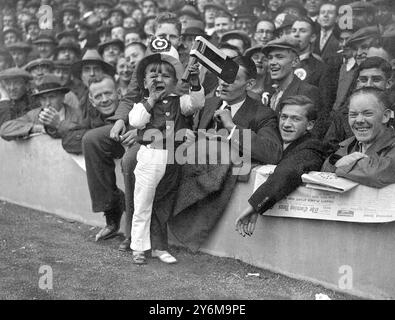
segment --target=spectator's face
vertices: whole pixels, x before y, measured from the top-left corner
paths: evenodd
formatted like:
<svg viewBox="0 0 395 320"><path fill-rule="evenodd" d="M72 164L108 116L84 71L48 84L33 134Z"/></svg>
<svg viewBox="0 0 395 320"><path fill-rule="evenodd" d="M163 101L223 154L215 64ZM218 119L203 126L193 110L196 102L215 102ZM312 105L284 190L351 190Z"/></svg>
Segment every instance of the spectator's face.
<svg viewBox="0 0 395 320"><path fill-rule="evenodd" d="M321 27L328 29L332 28L336 23L337 19L337 15L336 6L334 5L328 4L324 4L320 9L319 13L318 20L317 20Z"/></svg>
<svg viewBox="0 0 395 320"><path fill-rule="evenodd" d="M239 67L239 69L234 82L230 84L227 83L220 78L219 81L218 91L221 99L225 101L229 104L237 103L237 102L245 97L246 91L252 88L254 81L247 79L246 71L244 67Z"/></svg>
<svg viewBox="0 0 395 320"><path fill-rule="evenodd" d="M251 58L254 62L256 66L258 75L262 75L266 72L268 64L268 61L264 54L261 52L255 52L251 57Z"/></svg>
<svg viewBox="0 0 395 320"><path fill-rule="evenodd" d="M27 33L29 36L31 40L36 40L39 34L40 30L38 26L39 25L33 24L29 25L29 26L27 30Z"/></svg>
<svg viewBox="0 0 395 320"><path fill-rule="evenodd" d="M145 54L145 51L138 45L130 45L132 46L128 46L125 50L125 55L126 61L132 66L133 70L134 68L137 64L143 58Z"/></svg>
<svg viewBox="0 0 395 320"><path fill-rule="evenodd" d="M124 41L125 33L124 29L121 27L116 27L111 30L111 38L114 39L118 39L122 41Z"/></svg>
<svg viewBox="0 0 395 320"><path fill-rule="evenodd" d="M285 0L270 0L268 6L271 11L277 12L279 8L283 5L284 1Z"/></svg>
<svg viewBox="0 0 395 320"><path fill-rule="evenodd" d="M127 35L126 33L125 40L125 44L126 46L131 43L134 42L142 42L142 40L139 34L137 33L128 33Z"/></svg>
<svg viewBox="0 0 395 320"><path fill-rule="evenodd" d="M240 0L225 0L225 5L229 11L232 11L236 9L240 4Z"/></svg>
<svg viewBox="0 0 395 320"><path fill-rule="evenodd" d="M262 21L257 24L255 35L255 39L259 45L265 45L270 41L273 39L274 25L271 23L267 21Z"/></svg>
<svg viewBox="0 0 395 320"><path fill-rule="evenodd" d="M251 18L240 18L236 20L236 28L237 30L241 30L247 33L248 34L251 32L252 24Z"/></svg>
<svg viewBox="0 0 395 320"><path fill-rule="evenodd" d="M133 71L133 69L131 65L127 62L126 58L121 57L118 61L116 69L117 69L117 74L119 75L119 79L127 83L129 83L131 79Z"/></svg>
<svg viewBox="0 0 395 320"><path fill-rule="evenodd" d="M158 10L157 9L154 2L150 0L146 0L148 1L144 1L142 5L142 11L144 16L156 15Z"/></svg>
<svg viewBox="0 0 395 320"><path fill-rule="evenodd" d="M285 105L282 109L279 118L279 125L280 133L282 137L284 143L290 143L296 140L305 134L309 131L313 129L314 121L309 121L307 117L307 112L306 107L298 105Z"/></svg>
<svg viewBox="0 0 395 320"><path fill-rule="evenodd" d="M40 58L50 58L53 53L55 47L54 44L48 43L41 43L37 45L38 53L39 51Z"/></svg>
<svg viewBox="0 0 395 320"><path fill-rule="evenodd" d="M349 107L348 120L350 126L357 140L362 143L369 144L375 141L385 129L390 117L390 112L387 108L386 112L375 96L371 94L357 94L351 98Z"/></svg>
<svg viewBox="0 0 395 320"><path fill-rule="evenodd" d="M26 92L26 81L22 78L13 78L11 79L7 79L6 81L2 80L1 82L3 86L7 92L11 100L17 100L21 98Z"/></svg>
<svg viewBox="0 0 395 320"><path fill-rule="evenodd" d="M108 19L109 15L110 9L108 6L104 5L99 5L96 9L97 15L98 13L99 18L103 20Z"/></svg>
<svg viewBox="0 0 395 320"><path fill-rule="evenodd" d="M110 32L101 32L99 35L100 42L103 42L101 43L108 41L112 39L112 30L110 34Z"/></svg>
<svg viewBox="0 0 395 320"><path fill-rule="evenodd" d="M38 96L40 103L41 108L49 108L51 107L58 111L62 109L64 98L64 94L54 91L55 92L50 92L42 94Z"/></svg>
<svg viewBox="0 0 395 320"><path fill-rule="evenodd" d="M106 46L103 51L103 60L106 62L111 64L115 66L118 60L121 53L121 51L118 45L111 44L107 46Z"/></svg>
<svg viewBox="0 0 395 320"><path fill-rule="evenodd" d="M138 9L135 9L132 14L132 18L136 20L138 22L136 23L141 23L142 19L143 19L143 15L142 10Z"/></svg>
<svg viewBox="0 0 395 320"><path fill-rule="evenodd" d="M133 7L132 3L128 2L123 2L125 3L121 3L120 6L124 12L125 12L127 16L130 16L132 14L133 10L134 7Z"/></svg>
<svg viewBox="0 0 395 320"><path fill-rule="evenodd" d="M118 12L114 12L111 14L110 21L111 25L114 26L122 26L123 22L123 16Z"/></svg>
<svg viewBox="0 0 395 320"><path fill-rule="evenodd" d="M87 64L82 67L81 80L88 88L90 83L94 80L98 81L98 80L102 79L104 73L102 68L100 65L96 64Z"/></svg>
<svg viewBox="0 0 395 320"><path fill-rule="evenodd" d="M145 71L144 88L148 90L150 94L156 92L165 91L165 97L173 92L177 83L174 67L167 63L163 63L159 65L156 62L147 66Z"/></svg>
<svg viewBox="0 0 395 320"><path fill-rule="evenodd" d="M112 115L115 111L118 105L118 101L116 89L115 84L112 80L108 79L104 79L104 80L98 83L93 83L90 87L90 100L95 108L102 114L106 116Z"/></svg>
<svg viewBox="0 0 395 320"><path fill-rule="evenodd" d="M244 48L244 44L242 40L237 38L233 39L230 39L226 41L228 43L238 48L242 54L243 54L245 50Z"/></svg>
<svg viewBox="0 0 395 320"><path fill-rule="evenodd" d="M4 44L7 46L18 41L18 39L17 35L13 32L8 32L4 37Z"/></svg>
<svg viewBox="0 0 395 320"><path fill-rule="evenodd" d="M179 21L180 21L182 26L182 30L185 30L185 28L187 25L188 21L190 21L194 19L188 15L184 14L179 17Z"/></svg>
<svg viewBox="0 0 395 320"><path fill-rule="evenodd" d="M65 11L63 15L63 22L64 26L69 27L73 27L76 20L74 13Z"/></svg>
<svg viewBox="0 0 395 320"><path fill-rule="evenodd" d="M291 52L291 50L278 49L274 49L269 52L268 56L271 78L274 80L280 81L289 76L289 74L293 73L293 68L295 64L295 53Z"/></svg>
<svg viewBox="0 0 395 320"><path fill-rule="evenodd" d="M3 18L3 29L7 27L13 27L14 25L14 20L13 16L9 15L5 15Z"/></svg>
<svg viewBox="0 0 395 320"><path fill-rule="evenodd" d="M39 85L42 81L43 76L49 74L50 72L50 67L45 65L39 65L30 70L30 74L32 75L34 84L37 85Z"/></svg>
<svg viewBox="0 0 395 320"><path fill-rule="evenodd" d="M179 32L174 24L167 23L163 23L163 24L158 25L157 29L154 35L161 38L165 38L177 49L179 46L180 40L180 36Z"/></svg>
<svg viewBox="0 0 395 320"><path fill-rule="evenodd" d="M154 33L154 19L149 19L149 21L148 19L144 25L144 32L148 35L153 35Z"/></svg>
<svg viewBox="0 0 395 320"><path fill-rule="evenodd" d="M301 52L302 53L304 53L310 49L310 45L313 44L316 38L315 34L312 33L312 28L310 24L306 22L302 21L297 21L293 24L292 29L292 36L298 41Z"/></svg>
<svg viewBox="0 0 395 320"><path fill-rule="evenodd" d="M214 26L216 34L220 37L226 32L232 29L232 23L230 18L224 17L219 17L215 18Z"/></svg>
<svg viewBox="0 0 395 320"><path fill-rule="evenodd" d="M55 68L53 72L55 76L57 76L60 80L62 86L65 86L69 81L71 77L71 75L70 68Z"/></svg>
<svg viewBox="0 0 395 320"><path fill-rule="evenodd" d="M205 10L204 15L206 24L214 24L216 15L217 15L217 10L215 8L209 7Z"/></svg>
<svg viewBox="0 0 395 320"><path fill-rule="evenodd" d="M137 24L136 20L131 17L128 17L123 20L123 27L126 28L133 28L137 26Z"/></svg>
<svg viewBox="0 0 395 320"><path fill-rule="evenodd" d="M185 47L186 52L190 52L191 49L193 45L195 40L195 36L189 35L184 35L182 38L182 42Z"/></svg>
<svg viewBox="0 0 395 320"><path fill-rule="evenodd" d="M389 7L385 5L378 5L377 8L377 15L379 22L381 25L385 25L391 23L392 19L392 15L390 7Z"/></svg>
<svg viewBox="0 0 395 320"><path fill-rule="evenodd" d="M306 0L305 7L307 11L310 16L314 16L318 14L319 12L320 7L322 3L322 0Z"/></svg>
<svg viewBox="0 0 395 320"><path fill-rule="evenodd" d="M356 43L353 46L354 53L357 64L359 65L365 60L366 60L369 49L371 47L371 43L372 43L374 39L370 38L363 40Z"/></svg>
<svg viewBox="0 0 395 320"><path fill-rule="evenodd" d="M18 49L14 50L11 50L10 53L17 67L21 67L24 66L27 62L27 57L28 55L26 51Z"/></svg>
<svg viewBox="0 0 395 320"><path fill-rule="evenodd" d="M77 60L77 56L74 50L68 48L64 48L64 49L59 50L57 56L57 60L66 60L75 61Z"/></svg>
<svg viewBox="0 0 395 320"><path fill-rule="evenodd" d="M390 88L392 84L390 79L388 79L383 71L377 68L371 68L369 69L364 69L360 71L357 81L357 89L364 87L375 87L382 90L386 90Z"/></svg>

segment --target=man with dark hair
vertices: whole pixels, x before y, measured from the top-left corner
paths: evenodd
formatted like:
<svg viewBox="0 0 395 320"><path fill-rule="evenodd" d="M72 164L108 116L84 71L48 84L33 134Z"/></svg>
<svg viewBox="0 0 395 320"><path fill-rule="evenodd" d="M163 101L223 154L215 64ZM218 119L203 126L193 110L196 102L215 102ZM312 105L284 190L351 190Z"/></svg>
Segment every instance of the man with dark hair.
<svg viewBox="0 0 395 320"><path fill-rule="evenodd" d="M318 35L314 44L314 52L321 56L322 60L327 63L331 61L336 60L338 61L333 61L339 63L338 59L340 58L336 58L341 56L337 53L339 49L338 30L337 24L338 14L338 8L335 2L324 1L320 7L319 13L317 21L320 27L319 36Z"/></svg>
<svg viewBox="0 0 395 320"><path fill-rule="evenodd" d="M374 87L383 90L389 90L392 85L392 69L390 63L379 57L369 57L359 66L358 73L355 85L357 89L365 87ZM333 113L331 124L325 136L325 140L335 146L342 141L349 138L353 135L348 123L348 102L341 109Z"/></svg>
<svg viewBox="0 0 395 320"><path fill-rule="evenodd" d="M276 85L276 90L270 100L270 105L272 109L278 112L278 107L283 100L290 96L297 95L304 95L310 98L316 106L319 106L320 97L318 88L309 84L295 75L295 70L299 63L299 43L294 37L284 36L281 38L270 41L263 49L263 51L268 57L271 77Z"/></svg>
<svg viewBox="0 0 395 320"><path fill-rule="evenodd" d="M337 176L343 177L348 179L370 187L379 188L395 183L395 132L393 128L388 125L391 113L389 97L383 90L373 87L363 87L355 91L351 96L348 111L348 122L353 134L353 136L339 144L340 148L326 160L321 171L335 172Z"/></svg>
<svg viewBox="0 0 395 320"><path fill-rule="evenodd" d="M305 80L306 82L319 88L321 105L319 111L319 119L315 128L315 133L320 137L324 136L329 125L328 119L331 109L336 97L337 85L336 73L332 72L330 75L327 65L323 62L321 58L313 53L312 50L317 37L316 33L317 29L315 24L308 16L295 21L292 27L292 36L299 42L299 64L294 73L302 80Z"/></svg>
<svg viewBox="0 0 395 320"><path fill-rule="evenodd" d="M251 236L254 231L258 215L263 213L269 209L276 203L292 192L303 183L301 177L304 173L311 171L319 171L329 151L324 143L311 135L311 131L317 118L317 110L315 105L308 97L302 96L291 96L284 100L279 107L280 114L279 119L279 126L280 132L283 142L283 157L273 172L269 177L253 194L248 201L248 206L236 220L236 230L243 236L247 235Z"/></svg>
<svg viewBox="0 0 395 320"><path fill-rule="evenodd" d="M317 21L319 14L320 7L323 1L324 0L306 0L305 3L305 8L307 12L308 17L312 19L314 22Z"/></svg>
<svg viewBox="0 0 395 320"><path fill-rule="evenodd" d="M276 114L260 102L249 97L246 92L254 86L257 73L255 63L249 58L240 56L233 59L240 66L235 80L232 84L219 79L219 96L207 99L199 118L198 130L210 130L226 136L220 141L208 140L208 158L217 155L217 150L228 148L239 154L252 160L243 159L243 165L251 161L266 164L276 164L281 157L281 144L277 126ZM217 165L206 161L207 165L191 164L184 165L181 181L173 214L174 218L170 222L170 226L173 233L181 242L194 250L198 248L205 239L224 211L237 181L238 177L232 174L232 162L221 154L221 162ZM195 142L194 134L190 134L187 141L191 143L190 149L197 149L196 155L200 156L199 147L201 141L206 141L206 137L198 137L199 141ZM250 133L251 139L244 138L244 133ZM211 148L212 144L218 145L218 148Z"/></svg>

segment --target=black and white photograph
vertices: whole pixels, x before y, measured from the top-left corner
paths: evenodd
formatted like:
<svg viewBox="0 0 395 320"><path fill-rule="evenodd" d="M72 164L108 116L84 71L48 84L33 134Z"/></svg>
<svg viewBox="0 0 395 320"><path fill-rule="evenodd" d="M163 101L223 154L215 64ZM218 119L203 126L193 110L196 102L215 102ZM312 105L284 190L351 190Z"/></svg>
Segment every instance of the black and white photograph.
<svg viewBox="0 0 395 320"><path fill-rule="evenodd" d="M350 301L395 299L395 66L395 0L0 0L0 300L130 301L134 316L149 319L232 317L248 319L264 308L263 301Z"/></svg>

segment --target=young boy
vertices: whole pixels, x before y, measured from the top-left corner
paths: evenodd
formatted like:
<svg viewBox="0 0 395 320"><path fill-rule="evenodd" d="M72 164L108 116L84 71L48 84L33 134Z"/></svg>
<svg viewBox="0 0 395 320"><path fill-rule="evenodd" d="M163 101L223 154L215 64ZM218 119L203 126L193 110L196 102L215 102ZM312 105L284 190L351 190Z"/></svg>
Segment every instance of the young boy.
<svg viewBox="0 0 395 320"><path fill-rule="evenodd" d="M137 80L140 88L144 89L149 96L139 103L135 104L129 115L129 124L138 129L138 140L141 146L137 154L137 163L134 173L135 177L134 206L131 235L131 243L130 247L133 251L133 262L137 264L145 263L144 251L151 249L150 234L151 217L156 189L159 183L165 174L168 160L172 158L169 154L172 150L167 150L166 139L174 139L174 133L187 128L191 129L193 121L192 117L196 111L202 108L205 102L204 93L198 79L198 66L194 65L189 69L192 75L190 93L189 95L178 96L174 94L177 82L182 77L183 68L179 60L170 54L156 53L147 56L141 60L137 68ZM165 250L152 249L152 256L157 258L166 263L174 263L178 261Z"/></svg>

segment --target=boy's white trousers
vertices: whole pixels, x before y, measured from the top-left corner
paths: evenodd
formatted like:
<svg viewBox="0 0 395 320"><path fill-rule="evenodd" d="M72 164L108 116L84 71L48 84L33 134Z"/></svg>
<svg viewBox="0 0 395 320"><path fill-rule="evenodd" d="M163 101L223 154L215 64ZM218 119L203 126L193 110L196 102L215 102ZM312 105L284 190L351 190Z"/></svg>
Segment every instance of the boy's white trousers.
<svg viewBox="0 0 395 320"><path fill-rule="evenodd" d="M131 232L131 244L130 249L138 251L145 251L151 249L150 234L150 228L153 203L157 186L165 174L168 155L168 151L163 149L155 149L142 145L137 153L137 164L134 171L135 177L134 202L134 209Z"/></svg>

